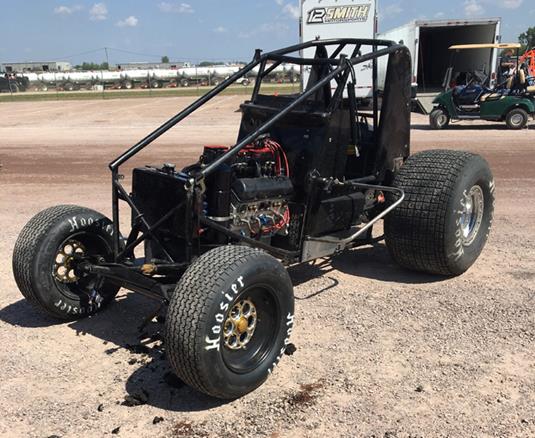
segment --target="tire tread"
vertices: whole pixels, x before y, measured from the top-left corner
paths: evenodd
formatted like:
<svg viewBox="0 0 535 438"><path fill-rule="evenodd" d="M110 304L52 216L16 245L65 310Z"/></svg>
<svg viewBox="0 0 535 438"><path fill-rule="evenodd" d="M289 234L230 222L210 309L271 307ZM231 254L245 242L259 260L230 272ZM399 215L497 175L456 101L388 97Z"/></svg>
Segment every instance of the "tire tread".
<svg viewBox="0 0 535 438"><path fill-rule="evenodd" d="M445 150L432 150L418 153L410 157L397 174L394 180L394 186L403 189L406 197L403 203L385 219L385 233L387 246L392 257L402 266L408 269L443 275L455 275L449 266L445 246L445 224L452 195L457 181L469 160L477 156L469 152Z"/></svg>
<svg viewBox="0 0 535 438"><path fill-rule="evenodd" d="M44 210L35 215L22 229L14 246L12 264L14 277L17 285L23 296L36 308L48 315L57 318L63 318L64 315L48 310L41 302L38 297L32 279L32 263L38 252L41 242L46 236L50 230L57 222L58 218L69 215L84 213L98 213L88 208L72 205L58 205Z"/></svg>
<svg viewBox="0 0 535 438"><path fill-rule="evenodd" d="M184 382L200 391L215 397L226 398L226 396L215 389L206 386L200 368L200 358L197 353L199 347L198 343L203 341L200 336L201 329L209 317L208 312L209 305L217 296L220 289L230 278L230 272L257 257L266 256L264 252L250 247L231 245L219 247L204 254L189 267L178 284L173 297L169 305L166 321L166 340L168 359L176 373Z"/></svg>

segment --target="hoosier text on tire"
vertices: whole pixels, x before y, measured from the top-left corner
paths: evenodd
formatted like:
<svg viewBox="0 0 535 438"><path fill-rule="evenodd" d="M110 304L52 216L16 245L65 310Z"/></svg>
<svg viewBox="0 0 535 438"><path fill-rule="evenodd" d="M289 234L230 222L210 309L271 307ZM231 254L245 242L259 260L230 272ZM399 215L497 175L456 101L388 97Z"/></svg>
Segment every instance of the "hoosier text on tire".
<svg viewBox="0 0 535 438"><path fill-rule="evenodd" d="M189 385L209 395L224 399L237 398L255 389L263 383L281 358L287 345L293 326L294 310L293 287L287 271L276 259L259 250L240 246L222 246L202 255L187 271L179 283L171 300L166 321L166 345L168 358L176 374Z"/></svg>

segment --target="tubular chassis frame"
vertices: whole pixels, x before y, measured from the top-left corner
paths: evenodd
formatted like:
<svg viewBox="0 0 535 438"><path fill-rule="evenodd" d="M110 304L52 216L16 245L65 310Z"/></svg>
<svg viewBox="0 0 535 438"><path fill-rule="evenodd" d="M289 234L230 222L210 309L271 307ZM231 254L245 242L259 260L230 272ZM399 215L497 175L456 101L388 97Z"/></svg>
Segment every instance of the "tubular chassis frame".
<svg viewBox="0 0 535 438"><path fill-rule="evenodd" d="M373 61L374 104L372 111L375 147L385 146L389 143L408 143L408 138L394 141L394 137L387 135L377 135L379 119L377 80L377 59L388 55L390 68L390 55L396 54L403 62L411 58L407 48L390 41L357 39L339 39L335 40L311 41L263 54L260 49L255 51L254 60L156 129L109 164L112 175L113 263L85 264L84 270L118 282L124 287L163 301L168 299L171 287L137 272L135 268L124 263L125 258L133 258L133 250L148 238L156 242L168 259L168 263L159 265L159 270L184 271L193 260L194 254L192 231L195 224L205 226L236 240L264 250L287 264L303 262L303 251L288 251L236 233L194 211L195 199L203 195L205 188L204 179L213 173L219 165L233 158L246 146L268 131L275 123L283 118L299 105L334 80L337 84L328 110L339 104L346 86L351 100L351 89L356 83L354 65ZM162 135L256 67L260 65L252 96L252 101L259 95L262 80L283 62L306 66L323 66L331 71L311 87L299 94L297 98L207 166L193 176L182 173L176 174L176 178L184 183L186 190L186 199L163 216L160 220L151 224L145 218L121 183L120 167ZM154 234L155 230L185 205L184 225L188 239L186 243L186 262L177 263ZM378 181L376 174L346 182L358 189L372 188L396 193L400 199L365 227L352 236L340 239L330 236L323 238L309 238L312 244L323 246L329 252L334 253L347 247L360 235L399 204L403 199L403 192L393 188L372 184ZM119 201L127 202L133 213L132 229L125 242L121 239ZM303 58L288 55L312 47L327 53L326 47L337 46L329 57ZM349 45L355 47L350 58L340 53ZM372 52L359 56L362 46L372 46ZM402 91L408 95L407 106L410 98L410 78L407 89ZM356 104L351 104L352 116L356 119ZM400 79L398 85L404 87L405 83ZM351 75L352 83L347 84ZM392 83L396 75L392 73Z"/></svg>

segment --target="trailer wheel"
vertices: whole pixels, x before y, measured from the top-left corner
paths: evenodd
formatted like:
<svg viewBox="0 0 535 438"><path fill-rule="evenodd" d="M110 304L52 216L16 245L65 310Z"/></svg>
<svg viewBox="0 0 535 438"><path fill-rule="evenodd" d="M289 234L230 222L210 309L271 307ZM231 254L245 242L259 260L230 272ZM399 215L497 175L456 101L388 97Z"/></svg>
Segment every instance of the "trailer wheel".
<svg viewBox="0 0 535 438"><path fill-rule="evenodd" d="M438 130L446 128L450 122L450 117L448 113L444 109L440 108L435 108L430 114L429 118L431 127L434 129Z"/></svg>
<svg viewBox="0 0 535 438"><path fill-rule="evenodd" d="M76 270L76 259L82 257L91 259L102 258L107 261L112 261L112 225L109 219L97 212L83 207L67 205L60 205L42 211L32 218L22 230L16 242L13 255L13 271L16 282L24 297L33 305L50 316L65 320L73 320L93 314L103 308L113 300L120 288L96 276L86 275Z"/></svg>
<svg viewBox="0 0 535 438"><path fill-rule="evenodd" d="M69 82L68 81L65 85L64 83L63 89L66 91L74 91L74 84Z"/></svg>
<svg viewBox="0 0 535 438"><path fill-rule="evenodd" d="M478 258L486 242L492 222L494 206L494 181L487 162L480 156L466 152L441 150L420 152L409 158L396 175L393 185L405 191L406 200L385 219L385 234L387 246L392 256L401 266L414 270L443 275L459 275L465 272Z"/></svg>
<svg viewBox="0 0 535 438"><path fill-rule="evenodd" d="M198 390L211 396L223 399L237 398L255 389L265 381L282 356L288 343L293 326L294 301L292 284L288 274L280 262L264 252L248 247L227 245L215 249L201 256L186 272L179 283L169 305L166 322L166 341L167 355L176 374L185 382Z"/></svg>
<svg viewBox="0 0 535 438"><path fill-rule="evenodd" d="M520 108L517 108L510 110L506 117L506 123L509 129L518 130L525 128L527 124L529 119L529 115L524 109Z"/></svg>
<svg viewBox="0 0 535 438"><path fill-rule="evenodd" d="M160 84L161 85L159 81L155 80L152 80L150 86L151 84L151 88L160 88Z"/></svg>
<svg viewBox="0 0 535 438"><path fill-rule="evenodd" d="M128 90L133 89L134 87L134 85L132 81L128 80L124 82L124 88Z"/></svg>

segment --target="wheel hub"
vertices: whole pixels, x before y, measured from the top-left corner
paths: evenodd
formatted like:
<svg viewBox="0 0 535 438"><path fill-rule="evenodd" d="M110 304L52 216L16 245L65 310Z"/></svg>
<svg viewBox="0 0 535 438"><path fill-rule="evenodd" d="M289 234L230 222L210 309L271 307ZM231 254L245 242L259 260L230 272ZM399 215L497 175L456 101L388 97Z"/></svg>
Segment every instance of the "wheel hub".
<svg viewBox="0 0 535 438"><path fill-rule="evenodd" d="M463 207L460 218L460 226L462 242L464 246L469 246L475 239L478 234L483 219L484 207L484 197L483 192L480 186L474 185L465 196L463 203Z"/></svg>
<svg viewBox="0 0 535 438"><path fill-rule="evenodd" d="M521 124L523 120L523 119L522 115L518 114L516 114L512 116L511 121L513 125L517 126Z"/></svg>
<svg viewBox="0 0 535 438"><path fill-rule="evenodd" d="M53 272L55 279L63 283L74 283L78 281L79 277L75 272L73 260L74 261L76 257L83 257L86 251L84 245L78 241L74 240L70 240L63 244L56 254Z"/></svg>
<svg viewBox="0 0 535 438"><path fill-rule="evenodd" d="M240 301L233 306L229 313L224 325L224 342L227 349L234 350L246 349L247 344L251 341L255 331L257 323L257 314L255 305L250 299L246 299Z"/></svg>

